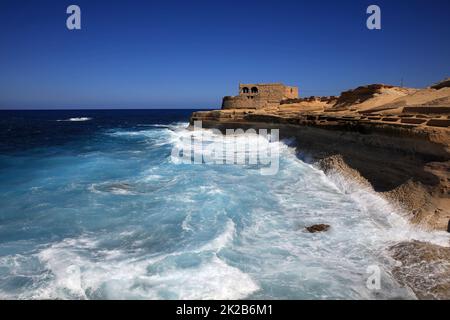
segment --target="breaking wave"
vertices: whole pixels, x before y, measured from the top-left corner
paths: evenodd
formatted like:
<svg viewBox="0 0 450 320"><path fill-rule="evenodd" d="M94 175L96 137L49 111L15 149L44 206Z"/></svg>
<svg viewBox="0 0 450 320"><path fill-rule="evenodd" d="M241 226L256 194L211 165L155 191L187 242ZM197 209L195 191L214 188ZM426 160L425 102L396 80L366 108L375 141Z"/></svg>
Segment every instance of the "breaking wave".
<svg viewBox="0 0 450 320"><path fill-rule="evenodd" d="M65 122L63 121L72 122L80 122L92 120L92 118L88 117L73 117L75 118L71 118L62 120L56 120L60 122L62 121Z"/></svg>
<svg viewBox="0 0 450 320"><path fill-rule="evenodd" d="M187 130L185 122L100 131L92 152L82 157L66 157L57 154L47 161L52 165L44 168L20 168L35 173L35 178L19 187L34 191L5 204L4 212L22 212L22 219L13 215L5 220L5 228L21 227L9 241L3 242L0 257L0 298L71 299L353 299L415 298L413 293L396 282L390 273L395 263L385 251L388 246L400 241L415 239L448 245L449 236L442 232L426 232L410 225L399 211L371 190L360 187L337 173L326 175L313 166L299 160L293 148L282 142L275 143L280 153L280 167L276 176L262 176L256 166L176 164L170 159L173 146L182 147L183 139L197 133ZM382 269L382 289L373 292L366 287L367 269L372 264ZM304 231L304 227L318 223L331 224L330 232L313 234ZM205 131L203 143L231 143L227 138L216 140L212 131ZM11 191L21 194L19 189Z"/></svg>

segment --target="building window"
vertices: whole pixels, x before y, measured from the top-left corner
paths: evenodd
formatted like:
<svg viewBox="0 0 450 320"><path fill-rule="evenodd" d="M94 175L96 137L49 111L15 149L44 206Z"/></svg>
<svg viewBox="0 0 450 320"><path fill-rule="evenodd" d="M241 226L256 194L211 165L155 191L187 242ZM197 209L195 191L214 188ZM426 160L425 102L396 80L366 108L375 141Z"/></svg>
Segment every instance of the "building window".
<svg viewBox="0 0 450 320"><path fill-rule="evenodd" d="M245 87L242 89L243 94L244 93L249 93L249 88Z"/></svg>
<svg viewBox="0 0 450 320"><path fill-rule="evenodd" d="M257 87L252 87L251 90L252 93L258 93L258 91Z"/></svg>

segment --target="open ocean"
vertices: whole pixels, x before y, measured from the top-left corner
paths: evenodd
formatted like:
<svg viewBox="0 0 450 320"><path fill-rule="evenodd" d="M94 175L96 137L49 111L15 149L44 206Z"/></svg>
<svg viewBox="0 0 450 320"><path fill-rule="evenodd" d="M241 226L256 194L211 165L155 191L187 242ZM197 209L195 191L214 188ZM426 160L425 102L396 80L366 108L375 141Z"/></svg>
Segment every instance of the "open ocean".
<svg viewBox="0 0 450 320"><path fill-rule="evenodd" d="M392 279L391 271L395 264L386 251L388 246L399 241L417 239L442 244L448 243L449 235L443 232L425 232L411 226L385 201L375 194L341 178L338 173L327 176L302 159L287 142L276 143L281 155L279 172L273 176L262 176L255 166L227 165L174 164L170 150L191 133L185 129L192 110L138 110L84 111L0 111L0 299L328 299L354 299L416 298L411 291L403 288ZM381 290L370 290L366 284L369 266L378 266L381 271ZM329 232L312 234L305 232L304 227L316 223L331 224Z"/></svg>

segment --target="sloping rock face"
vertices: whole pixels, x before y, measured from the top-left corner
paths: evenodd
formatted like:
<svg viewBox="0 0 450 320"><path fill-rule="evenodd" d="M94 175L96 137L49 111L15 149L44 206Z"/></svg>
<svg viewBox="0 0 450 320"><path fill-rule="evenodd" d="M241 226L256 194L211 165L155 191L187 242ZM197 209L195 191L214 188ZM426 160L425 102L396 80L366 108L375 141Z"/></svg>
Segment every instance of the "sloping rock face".
<svg viewBox="0 0 450 320"><path fill-rule="evenodd" d="M431 88L436 89L441 89L446 87L450 87L450 78L448 78L446 79L441 81L431 86Z"/></svg>
<svg viewBox="0 0 450 320"><path fill-rule="evenodd" d="M399 265L393 269L393 274L400 283L411 288L415 293L419 299L450 299L450 248L443 247L428 243L416 241L404 242L395 245L389 248L393 258L399 262Z"/></svg>
<svg viewBox="0 0 450 320"><path fill-rule="evenodd" d="M450 88L444 87L438 90L429 88L425 89L421 89L406 95L398 98L385 104L365 111L374 111L374 112L383 110L396 109L394 108L416 107L429 108L430 110L424 113L440 113L437 108L435 112L432 111L432 108L450 106ZM404 109L397 110L400 112L404 111ZM441 112L447 114L449 113Z"/></svg>
<svg viewBox="0 0 450 320"><path fill-rule="evenodd" d="M333 108L342 108L361 103L367 100L373 98L377 94L381 93L381 90L387 88L393 88L393 86L381 84L371 84L373 85L361 86L355 89L342 92L340 96L337 100Z"/></svg>

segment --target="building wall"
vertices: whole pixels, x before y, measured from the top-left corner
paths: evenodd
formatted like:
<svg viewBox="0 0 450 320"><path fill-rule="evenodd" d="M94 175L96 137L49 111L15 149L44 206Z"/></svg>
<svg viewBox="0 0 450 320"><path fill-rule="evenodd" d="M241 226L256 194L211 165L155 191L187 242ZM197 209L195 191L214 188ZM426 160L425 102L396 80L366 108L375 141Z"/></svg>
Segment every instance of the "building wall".
<svg viewBox="0 0 450 320"><path fill-rule="evenodd" d="M297 87L291 86L287 86L284 88L285 90L283 99L295 99L299 98L299 91Z"/></svg>
<svg viewBox="0 0 450 320"><path fill-rule="evenodd" d="M298 87L285 86L280 83L276 83L272 84L239 84L239 95L232 97L224 97L222 105L222 109L258 109L263 108L269 105L279 105L280 101L287 99L293 99L298 98Z"/></svg>
<svg viewBox="0 0 450 320"><path fill-rule="evenodd" d="M222 109L257 109L264 108L267 102L267 100L256 97L246 96L240 95L242 96L229 97L225 97L223 100L222 105Z"/></svg>

